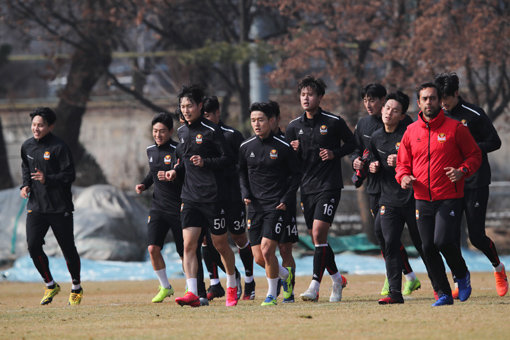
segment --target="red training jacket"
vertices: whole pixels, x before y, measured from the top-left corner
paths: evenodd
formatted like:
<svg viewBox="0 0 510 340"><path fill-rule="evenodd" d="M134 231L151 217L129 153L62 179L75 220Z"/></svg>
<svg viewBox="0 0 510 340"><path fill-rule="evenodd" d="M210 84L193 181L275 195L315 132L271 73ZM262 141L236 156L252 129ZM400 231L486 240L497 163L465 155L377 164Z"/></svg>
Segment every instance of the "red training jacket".
<svg viewBox="0 0 510 340"><path fill-rule="evenodd" d="M412 175L417 179L413 184L414 195L416 199L431 201L460 198L464 196L464 178L454 183L449 179L444 168L453 167L457 169L464 167L468 169L467 177L475 173L481 165L481 152L474 139L467 128L461 123L445 116L442 109L437 116L429 122L424 119L421 111L417 121L409 125L401 141L398 152L395 178L399 184L405 175Z"/></svg>

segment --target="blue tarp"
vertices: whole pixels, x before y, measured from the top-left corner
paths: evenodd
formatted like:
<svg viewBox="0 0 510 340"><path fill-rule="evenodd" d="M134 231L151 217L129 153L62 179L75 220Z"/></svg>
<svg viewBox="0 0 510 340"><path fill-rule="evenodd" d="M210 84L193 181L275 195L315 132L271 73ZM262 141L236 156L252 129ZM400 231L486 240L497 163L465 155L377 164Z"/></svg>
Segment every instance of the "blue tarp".
<svg viewBox="0 0 510 340"><path fill-rule="evenodd" d="M97 261L82 259L82 268L81 273L83 281L137 280L149 280L156 279L148 256L145 262L131 262ZM340 270L349 274L385 274L385 267L383 259L379 256L371 256L355 254L348 252L336 255L336 260ZM30 257L25 256L16 260L13 267L1 273L1 277L5 280L13 281L34 282L41 281L41 277L35 268ZM167 272L170 278L184 278L180 259L175 251L174 245L171 243L164 246L163 252L167 267ZM492 271L492 266L485 256L480 252L463 249L463 255L471 272ZM71 281L69 275L65 261L62 257L50 258L50 267L55 280L61 282ZM297 269L295 273L299 276L312 276L313 260L312 256L305 256L296 259ZM420 258L412 258L410 262L415 272L424 273L425 268ZM254 269L254 276L265 276L264 270L255 264ZM510 255L499 257L503 263L510 264ZM240 272L245 273L240 260L237 254L236 259ZM220 273L220 277L224 277L224 273Z"/></svg>

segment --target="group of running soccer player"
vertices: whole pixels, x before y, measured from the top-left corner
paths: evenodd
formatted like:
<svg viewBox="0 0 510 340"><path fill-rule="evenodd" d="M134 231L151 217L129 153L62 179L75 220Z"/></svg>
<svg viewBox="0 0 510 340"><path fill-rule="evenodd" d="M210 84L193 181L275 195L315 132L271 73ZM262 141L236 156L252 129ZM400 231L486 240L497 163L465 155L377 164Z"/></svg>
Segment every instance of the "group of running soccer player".
<svg viewBox="0 0 510 340"><path fill-rule="evenodd" d="M361 96L368 115L360 119L353 134L342 118L320 108L326 87L323 80L308 76L300 81L297 89L303 113L288 124L284 134L279 127L280 107L275 101L253 103L250 107L250 120L254 135L245 140L240 132L220 121L220 104L216 97L206 97L201 86L184 86L178 96L181 126L177 130L178 143L171 139L174 130L173 115L166 113L157 114L152 121L152 133L155 143L146 149L150 171L135 189L139 194L153 185L153 196L148 223L148 251L161 287L151 302L160 303L175 293L168 279L162 251L170 229L186 276L186 294L175 299L176 303L193 307L208 305L210 300L226 296L226 306L236 306L239 300L255 300L253 261L265 269L268 289L261 306L274 306L281 291L284 303L293 303L296 265L292 253L293 244L299 240L296 219L296 189L300 189L301 206L308 231L315 246L312 279L308 288L300 296L303 301L318 301L323 273L327 270L333 282L329 302L340 302L347 279L339 273L333 250L328 242L328 232L340 202L343 185L342 156L349 156L354 170L353 182L358 188L365 181L375 233L386 265L386 278L378 304L404 303L403 297L420 288L421 283L413 271L401 239L403 228L407 225L413 243L424 262L436 299L433 306L452 305L455 298L465 302L471 294L470 273L462 256L460 242L462 216L465 212L470 242L487 256L493 266L498 296L504 296L508 290L507 277L493 242L485 234L485 220L491 173L486 153L499 149L501 142L490 120L482 109L466 102L459 95L459 80L455 73L437 75L435 81L419 85L416 94L420 111L415 123L407 113L410 97L399 91L388 94L381 84L369 84L362 91ZM42 247L45 234L52 221L43 220L45 231L36 233L36 215L30 211L26 226L30 253L47 286L41 305L49 303L61 288L52 279ZM45 177L24 144L22 151L24 179L21 195L35 201L33 182L44 183ZM83 294L79 279L79 257L75 260L74 238L67 237L66 244L73 244L67 257L74 283L69 304L79 304ZM240 273L235 264L235 256L229 241L229 235L238 250L245 271L243 292ZM42 114L32 114L50 133L54 120L47 122ZM455 288L451 290L441 253L452 271ZM209 273L210 287L205 289L202 258ZM218 267L226 273L226 290L222 287L218 275ZM62 217L67 217L72 209L72 205L62 208ZM31 144L40 142L35 132ZM278 247L282 262L275 254ZM406 280L402 291L402 273Z"/></svg>

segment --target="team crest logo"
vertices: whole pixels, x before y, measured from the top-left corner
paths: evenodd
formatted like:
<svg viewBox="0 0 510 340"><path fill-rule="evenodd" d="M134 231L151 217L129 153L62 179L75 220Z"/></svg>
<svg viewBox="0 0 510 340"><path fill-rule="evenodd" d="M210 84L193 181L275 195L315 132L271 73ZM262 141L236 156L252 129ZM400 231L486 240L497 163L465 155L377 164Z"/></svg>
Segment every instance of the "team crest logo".
<svg viewBox="0 0 510 340"><path fill-rule="evenodd" d="M204 137L200 134L197 134L196 137L196 143L198 144L202 144L203 138Z"/></svg>
<svg viewBox="0 0 510 340"><path fill-rule="evenodd" d="M149 214L147 223L150 223L151 217Z"/></svg>
<svg viewBox="0 0 510 340"><path fill-rule="evenodd" d="M438 142L443 143L446 141L446 134L444 133L439 133L438 136Z"/></svg>
<svg viewBox="0 0 510 340"><path fill-rule="evenodd" d="M43 156L44 160L50 160L50 153L49 151L45 151Z"/></svg>
<svg viewBox="0 0 510 340"><path fill-rule="evenodd" d="M251 219L248 219L247 222L247 229L250 229L251 227Z"/></svg>
<svg viewBox="0 0 510 340"><path fill-rule="evenodd" d="M328 131L327 126L325 125L321 125L320 127L320 131L319 129L321 135L326 135Z"/></svg>
<svg viewBox="0 0 510 340"><path fill-rule="evenodd" d="M164 164L168 165L169 164L171 163L171 155L166 155L164 158Z"/></svg>
<svg viewBox="0 0 510 340"><path fill-rule="evenodd" d="M461 122L463 125L467 127L468 125L467 121L464 119L462 119Z"/></svg>
<svg viewBox="0 0 510 340"><path fill-rule="evenodd" d="M273 159L277 159L278 157L278 153L276 149L272 149L270 152L270 158Z"/></svg>
<svg viewBox="0 0 510 340"><path fill-rule="evenodd" d="M184 203L181 203L180 212L182 212L183 211Z"/></svg>
<svg viewBox="0 0 510 340"><path fill-rule="evenodd" d="M417 208L415 211L416 220L419 220L419 211Z"/></svg>
<svg viewBox="0 0 510 340"><path fill-rule="evenodd" d="M380 210L380 214L381 216L385 214L385 206L381 206Z"/></svg>
<svg viewBox="0 0 510 340"><path fill-rule="evenodd" d="M398 142L395 144L395 148L397 152L398 151L400 146L400 142Z"/></svg>
<svg viewBox="0 0 510 340"><path fill-rule="evenodd" d="M304 207L303 202L300 202L300 204L302 212L304 212Z"/></svg>

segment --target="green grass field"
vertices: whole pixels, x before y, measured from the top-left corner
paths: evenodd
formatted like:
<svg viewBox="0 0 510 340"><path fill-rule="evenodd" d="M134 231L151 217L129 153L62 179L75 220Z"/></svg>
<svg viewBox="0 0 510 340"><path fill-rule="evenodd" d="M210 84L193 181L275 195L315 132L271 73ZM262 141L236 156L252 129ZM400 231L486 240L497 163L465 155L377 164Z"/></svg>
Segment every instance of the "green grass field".
<svg viewBox="0 0 510 340"><path fill-rule="evenodd" d="M464 303L457 302L452 306L432 308L433 293L426 275L422 273L418 276L422 281L422 289L416 292L402 305L381 306L377 304L384 277L380 275L348 275L349 285L344 289L343 300L339 303L328 303L331 281L326 275L321 288L321 297L318 303L297 301L293 304L279 304L274 307L261 307L260 303L265 295L267 286L265 278L257 277L256 301L240 301L237 307L226 308L224 298L215 300L207 307L194 308L178 306L171 298L160 304L152 304L150 301L157 291L157 281L84 282L84 297L81 306L66 306L70 284L61 282L62 290L48 306L40 306L39 302L43 294L44 285L37 283L0 282L0 339L7 339L127 339L189 339L193 337L212 339L431 339L499 339L510 338L510 296L500 297L495 293L493 273L472 273L473 295ZM309 283L309 277L297 277L296 294L303 292ZM172 281L178 297L183 294L184 280Z"/></svg>

